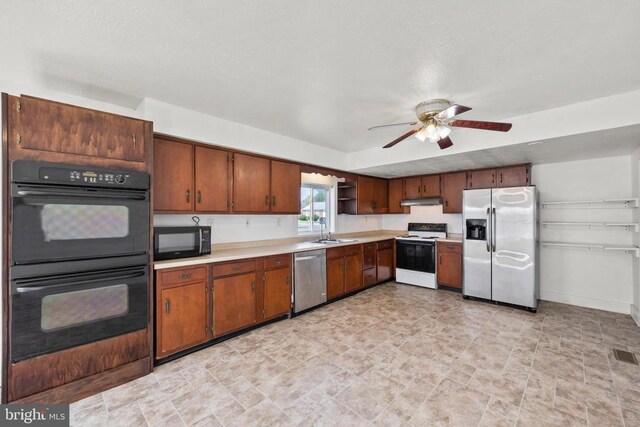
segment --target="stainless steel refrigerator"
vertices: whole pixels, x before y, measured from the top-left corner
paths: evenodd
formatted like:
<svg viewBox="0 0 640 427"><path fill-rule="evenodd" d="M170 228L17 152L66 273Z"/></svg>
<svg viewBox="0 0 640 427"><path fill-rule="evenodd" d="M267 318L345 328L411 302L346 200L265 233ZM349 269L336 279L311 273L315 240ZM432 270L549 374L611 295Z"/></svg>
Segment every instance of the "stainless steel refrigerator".
<svg viewBox="0 0 640 427"><path fill-rule="evenodd" d="M522 306L532 310L537 309L538 291L537 209L537 192L535 186L488 189L465 190L463 194L463 296L474 297Z"/></svg>

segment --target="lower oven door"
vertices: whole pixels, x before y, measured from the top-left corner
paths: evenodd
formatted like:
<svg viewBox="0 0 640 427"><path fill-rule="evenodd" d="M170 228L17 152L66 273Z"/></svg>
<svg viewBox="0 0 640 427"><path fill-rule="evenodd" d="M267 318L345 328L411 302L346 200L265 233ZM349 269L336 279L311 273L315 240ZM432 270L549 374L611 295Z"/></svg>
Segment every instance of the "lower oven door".
<svg viewBox="0 0 640 427"><path fill-rule="evenodd" d="M412 241L406 241L396 240L396 268L429 273L435 273L435 242L429 241L422 242Z"/></svg>
<svg viewBox="0 0 640 427"><path fill-rule="evenodd" d="M146 328L148 316L148 267L137 267L124 269L17 280L11 281L11 328L10 347L11 361L15 362Z"/></svg>

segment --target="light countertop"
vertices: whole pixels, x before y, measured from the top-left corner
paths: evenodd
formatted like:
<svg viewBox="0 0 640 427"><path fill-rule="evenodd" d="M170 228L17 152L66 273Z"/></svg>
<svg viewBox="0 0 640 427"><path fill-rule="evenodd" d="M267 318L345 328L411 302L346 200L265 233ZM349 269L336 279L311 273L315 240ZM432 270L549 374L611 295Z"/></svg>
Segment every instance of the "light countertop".
<svg viewBox="0 0 640 427"><path fill-rule="evenodd" d="M439 242L458 243L462 243L462 238L460 237L449 237L445 238L438 238L437 241Z"/></svg>
<svg viewBox="0 0 640 427"><path fill-rule="evenodd" d="M155 270L212 263L244 259L307 251L359 244L391 239L394 239L394 235L382 234L376 235L370 235L359 237L354 237L352 242L325 244L306 242L253 246L225 249L212 249L212 254L203 256L153 262Z"/></svg>

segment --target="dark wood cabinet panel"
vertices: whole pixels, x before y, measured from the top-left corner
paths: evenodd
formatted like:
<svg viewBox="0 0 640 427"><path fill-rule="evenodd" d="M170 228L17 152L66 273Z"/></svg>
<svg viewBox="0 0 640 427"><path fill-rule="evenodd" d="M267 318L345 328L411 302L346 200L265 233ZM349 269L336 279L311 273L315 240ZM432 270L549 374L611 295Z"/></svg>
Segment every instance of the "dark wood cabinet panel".
<svg viewBox="0 0 640 427"><path fill-rule="evenodd" d="M458 172L454 173L441 174L442 184L443 213L462 213L462 204L463 190L465 189L467 176L465 172Z"/></svg>
<svg viewBox="0 0 640 427"><path fill-rule="evenodd" d="M530 165L517 165L497 169L497 187L505 187L526 186L531 185L530 180Z"/></svg>
<svg viewBox="0 0 640 427"><path fill-rule="evenodd" d="M348 292L356 290L363 286L363 276L362 272L363 268L362 258L362 254L353 254L345 257L345 291Z"/></svg>
<svg viewBox="0 0 640 427"><path fill-rule="evenodd" d="M462 287L462 255L458 253L443 252L438 254L437 281L439 285L460 288Z"/></svg>
<svg viewBox="0 0 640 427"><path fill-rule="evenodd" d="M441 194L440 175L428 175L422 177L422 192L421 197L425 198L434 197L439 197Z"/></svg>
<svg viewBox="0 0 640 427"><path fill-rule="evenodd" d="M291 310L291 268L281 268L264 272L264 320L266 320L289 313Z"/></svg>
<svg viewBox="0 0 640 427"><path fill-rule="evenodd" d="M336 258L327 258L326 265L327 298L330 299L337 297L345 293L345 280L344 257L338 257Z"/></svg>
<svg viewBox="0 0 640 427"><path fill-rule="evenodd" d="M422 197L422 177L411 177L404 179L404 194L405 198L410 199L418 199Z"/></svg>
<svg viewBox="0 0 640 427"><path fill-rule="evenodd" d="M385 248L377 251L377 281L382 282L388 280L393 276L393 272L394 256L392 248Z"/></svg>
<svg viewBox="0 0 640 427"><path fill-rule="evenodd" d="M235 153L233 160L233 211L244 213L264 213L269 212L271 203L270 196L270 179L271 161L264 158Z"/></svg>
<svg viewBox="0 0 640 427"><path fill-rule="evenodd" d="M475 170L467 172L467 189L471 189L492 188L496 187L496 169L485 169L481 170Z"/></svg>
<svg viewBox="0 0 640 427"><path fill-rule="evenodd" d="M358 178L357 189L357 214L361 215L364 214L374 214L374 187L375 183L373 178L361 176Z"/></svg>
<svg viewBox="0 0 640 427"><path fill-rule="evenodd" d="M20 148L100 157L137 162L144 162L146 158L146 122L141 120L27 96L20 96L13 132L20 136Z"/></svg>
<svg viewBox="0 0 640 427"><path fill-rule="evenodd" d="M376 253L375 248L374 250L366 251L363 252L363 269L368 269L377 267L376 266Z"/></svg>
<svg viewBox="0 0 640 427"><path fill-rule="evenodd" d="M255 323L256 319L255 273L249 273L213 280L213 332L216 337L232 331L246 327Z"/></svg>
<svg viewBox="0 0 640 427"><path fill-rule="evenodd" d="M300 214L300 196L301 176L300 167L298 164L276 161L271 161L271 212L276 213L283 213Z"/></svg>
<svg viewBox="0 0 640 427"><path fill-rule="evenodd" d="M398 178L396 179L392 179L388 181L388 213L392 214L403 213L410 213L410 207L401 206L400 203L404 198L404 187L402 178Z"/></svg>
<svg viewBox="0 0 640 427"><path fill-rule="evenodd" d="M161 289L157 300L158 322L156 326L157 334L158 356L164 356L204 342L208 339L208 321L207 286L206 281Z"/></svg>
<svg viewBox="0 0 640 427"><path fill-rule="evenodd" d="M154 210L161 211L193 211L193 181L194 149L192 145L154 138L154 169L153 184Z"/></svg>
<svg viewBox="0 0 640 427"><path fill-rule="evenodd" d="M229 152L212 148L197 146L195 148L195 210L202 212L227 212L230 206L229 193L230 170L229 165Z"/></svg>
<svg viewBox="0 0 640 427"><path fill-rule="evenodd" d="M377 271L375 267L371 268L365 269L363 271L363 283L364 287L374 285L377 281Z"/></svg>
<svg viewBox="0 0 640 427"><path fill-rule="evenodd" d="M384 179L374 179L374 193L373 198L374 208L374 212L378 214L384 214L388 213L389 209L388 200L388 181Z"/></svg>

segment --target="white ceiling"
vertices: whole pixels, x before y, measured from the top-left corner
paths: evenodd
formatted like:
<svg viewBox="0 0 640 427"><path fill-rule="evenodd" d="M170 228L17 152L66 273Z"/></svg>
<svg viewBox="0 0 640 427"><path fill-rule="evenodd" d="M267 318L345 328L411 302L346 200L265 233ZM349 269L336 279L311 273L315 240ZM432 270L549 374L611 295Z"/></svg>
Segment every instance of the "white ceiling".
<svg viewBox="0 0 640 427"><path fill-rule="evenodd" d="M48 88L133 108L147 97L347 152L378 147L388 142L388 133L367 133L370 125L413 119L413 105L424 99L443 97L474 108L463 117L496 120L629 91L640 88L640 2L588 0L491 1L363 0L276 0L195 1L182 4L169 1L41 1L4 0L0 16L1 81L35 81Z"/></svg>
<svg viewBox="0 0 640 427"><path fill-rule="evenodd" d="M433 173L488 167L510 165L522 163L542 164L578 160L629 155L640 147L640 125L633 125L619 128L544 140L467 152L433 158L429 158L362 169L356 172L388 178Z"/></svg>

